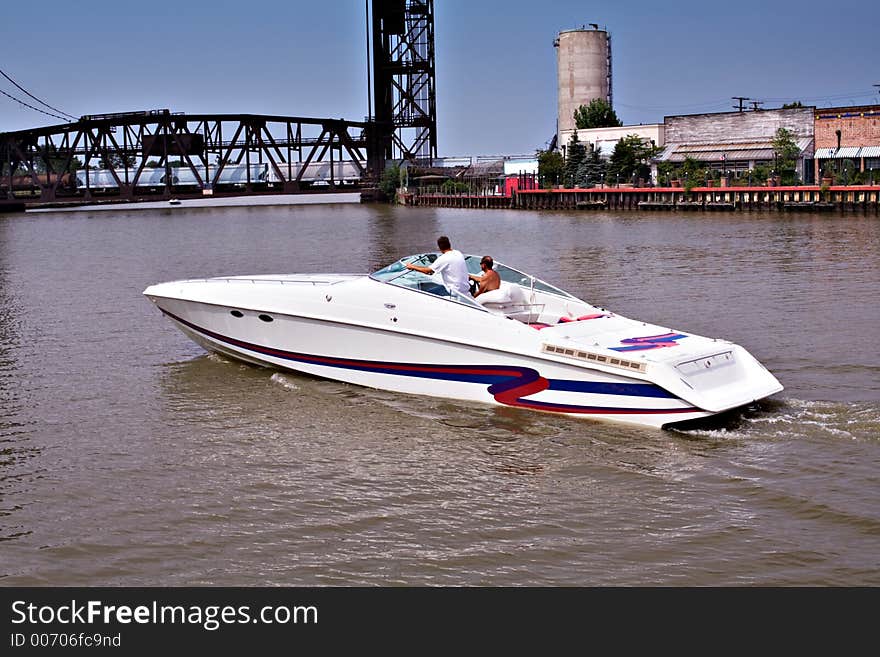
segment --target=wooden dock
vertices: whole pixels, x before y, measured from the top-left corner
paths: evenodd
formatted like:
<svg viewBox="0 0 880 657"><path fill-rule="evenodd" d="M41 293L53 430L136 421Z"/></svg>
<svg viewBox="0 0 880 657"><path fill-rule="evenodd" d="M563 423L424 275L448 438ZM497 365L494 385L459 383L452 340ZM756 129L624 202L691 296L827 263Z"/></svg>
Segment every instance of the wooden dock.
<svg viewBox="0 0 880 657"><path fill-rule="evenodd" d="M638 210L662 211L677 210L720 211L860 211L877 213L880 208L880 185L836 186L822 189L818 186L742 187L696 187L687 192L683 188L667 187L632 188L602 187L583 189L548 189L522 190L509 195L493 195L420 193L417 189L399 194L399 201L405 205L437 207L578 210Z"/></svg>

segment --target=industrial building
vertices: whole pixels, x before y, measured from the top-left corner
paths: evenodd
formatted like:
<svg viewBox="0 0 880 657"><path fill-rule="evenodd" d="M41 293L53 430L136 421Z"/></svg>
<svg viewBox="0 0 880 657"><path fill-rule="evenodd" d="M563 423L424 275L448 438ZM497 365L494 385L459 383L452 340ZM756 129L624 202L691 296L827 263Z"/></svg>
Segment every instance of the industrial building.
<svg viewBox="0 0 880 657"><path fill-rule="evenodd" d="M576 130L579 141L585 144L589 143L596 149L605 160L610 157L618 141L630 135L637 135L646 144L650 144L656 147L662 147L665 143L665 126L662 122L655 124L645 124ZM571 129L560 132L560 150L565 154L566 146L575 130Z"/></svg>
<svg viewBox="0 0 880 657"><path fill-rule="evenodd" d="M609 158L619 140L630 135L638 135L644 143L664 148L652 165L652 179L657 183L657 166L659 162L682 163L687 157L712 170L720 170L732 174L743 174L760 166L774 167L775 161L773 142L779 128L785 128L793 134L799 152L796 163L797 176L805 183L817 182L824 171L835 171L839 182L868 182L880 178L880 106L870 106L821 109L806 107L713 113L664 117L663 123L590 129L576 129L574 114L578 108L599 97L612 105L612 63L610 34L595 23L577 29L560 31L553 44L557 55L558 104L556 146L563 154L575 130L581 143L591 144L605 159Z"/></svg>
<svg viewBox="0 0 880 657"><path fill-rule="evenodd" d="M668 116L664 118L665 134L665 149L656 157L656 162L680 163L690 158L710 168L725 172L741 174L754 169L758 165L774 165L773 139L780 128L784 128L792 133L799 150L796 165L798 176L807 183L812 180L814 147L813 130L813 107L800 108L726 112L707 114Z"/></svg>

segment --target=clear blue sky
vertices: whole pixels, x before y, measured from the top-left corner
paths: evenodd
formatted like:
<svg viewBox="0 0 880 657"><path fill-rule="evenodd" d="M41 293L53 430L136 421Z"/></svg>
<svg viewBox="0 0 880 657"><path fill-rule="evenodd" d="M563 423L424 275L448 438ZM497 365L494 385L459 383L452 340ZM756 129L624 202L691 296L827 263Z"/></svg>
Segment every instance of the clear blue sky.
<svg viewBox="0 0 880 657"><path fill-rule="evenodd" d="M880 31L880 1L702 0L603 3L568 0L544 2L509 0L435 0L438 134L440 155L525 154L545 145L556 129L556 67L553 40L559 31L595 22L612 32L615 111L626 124L661 122L666 115L729 110L734 95L763 100L768 108L793 100L822 107L880 102ZM367 113L364 1L222 0L84 1L6 2L2 12L4 54L0 68L35 96L72 115L160 108L186 112L239 112L360 119ZM59 123L0 96L0 132ZM2 77L0 89L33 103Z"/></svg>

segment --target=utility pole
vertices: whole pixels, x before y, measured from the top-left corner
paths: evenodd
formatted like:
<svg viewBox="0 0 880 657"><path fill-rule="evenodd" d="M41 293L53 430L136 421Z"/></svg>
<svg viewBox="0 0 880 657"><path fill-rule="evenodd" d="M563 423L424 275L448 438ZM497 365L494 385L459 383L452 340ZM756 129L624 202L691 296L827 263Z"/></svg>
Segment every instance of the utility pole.
<svg viewBox="0 0 880 657"><path fill-rule="evenodd" d="M741 113L745 110L743 105L744 101L748 101L750 99L746 97L732 97L733 100L738 101L738 106L736 105L732 106L736 109Z"/></svg>
<svg viewBox="0 0 880 657"><path fill-rule="evenodd" d="M759 108L760 110L759 105L763 105L764 101L751 100L750 103L752 106L752 111L757 111Z"/></svg>

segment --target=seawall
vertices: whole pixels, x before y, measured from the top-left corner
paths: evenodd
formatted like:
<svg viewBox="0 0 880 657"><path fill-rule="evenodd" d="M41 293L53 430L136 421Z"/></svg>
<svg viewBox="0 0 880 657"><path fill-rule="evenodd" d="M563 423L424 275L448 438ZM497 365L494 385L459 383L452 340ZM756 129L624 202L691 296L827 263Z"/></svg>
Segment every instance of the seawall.
<svg viewBox="0 0 880 657"><path fill-rule="evenodd" d="M741 187L695 187L688 191L677 187L660 188L612 187L581 189L541 189L516 191L509 195L443 194L415 190L399 193L399 201L405 205L437 207L572 210L606 209L611 210L700 210L811 211L824 210L877 212L880 207L880 185L822 187L817 186Z"/></svg>

